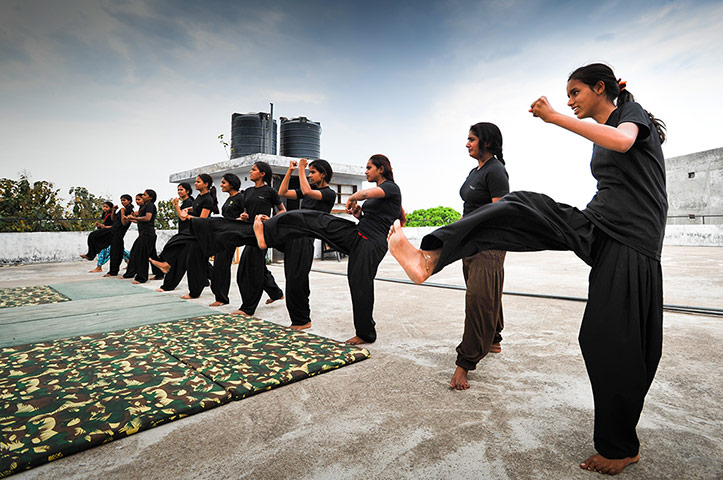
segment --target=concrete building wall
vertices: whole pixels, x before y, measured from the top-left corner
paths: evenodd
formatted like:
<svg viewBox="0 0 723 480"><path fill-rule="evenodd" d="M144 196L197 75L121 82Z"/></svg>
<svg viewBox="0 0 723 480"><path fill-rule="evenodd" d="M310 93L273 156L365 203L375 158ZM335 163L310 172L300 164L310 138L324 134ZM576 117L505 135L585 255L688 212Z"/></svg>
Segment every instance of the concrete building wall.
<svg viewBox="0 0 723 480"><path fill-rule="evenodd" d="M667 188L669 202L668 225L717 224L723 224L723 148L714 149L666 159Z"/></svg>

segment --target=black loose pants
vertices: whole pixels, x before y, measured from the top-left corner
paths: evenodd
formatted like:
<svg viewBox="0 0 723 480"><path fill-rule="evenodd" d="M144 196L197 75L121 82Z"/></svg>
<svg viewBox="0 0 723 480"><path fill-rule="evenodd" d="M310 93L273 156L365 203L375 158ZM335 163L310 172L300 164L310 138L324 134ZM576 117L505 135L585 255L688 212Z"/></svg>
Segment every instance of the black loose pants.
<svg viewBox="0 0 723 480"><path fill-rule="evenodd" d="M87 240L88 248L86 255L88 260L93 260L98 253L110 245L112 240L112 232L107 228L94 230L90 233Z"/></svg>
<svg viewBox="0 0 723 480"><path fill-rule="evenodd" d="M596 450L604 457L614 459L636 456L640 450L636 428L647 392L653 380L662 353L662 271L658 260L642 254L610 237L588 220L584 213L573 207L555 202L547 196L529 192L511 192L498 202L484 206L455 223L436 230L423 238L421 248L428 251L442 249L435 273L456 260L490 249L514 251L572 250L591 267L588 300L579 334L579 341L592 387L595 410L594 442Z"/></svg>
<svg viewBox="0 0 723 480"><path fill-rule="evenodd" d="M113 232L112 238L110 246L111 247L110 254L110 264L109 275L116 276L118 275L123 258L124 250L124 237L126 232L119 232Z"/></svg>
<svg viewBox="0 0 723 480"><path fill-rule="evenodd" d="M257 246L251 245L247 245L242 252L237 272L237 282L242 299L241 310L250 316L254 314L265 290L272 300L279 300L284 296L283 292L277 285L273 276L266 266L266 255L267 249L261 249Z"/></svg>
<svg viewBox="0 0 723 480"><path fill-rule="evenodd" d="M140 283L144 283L148 280L149 258L158 259L155 246L157 236L154 234L140 234L134 243L130 252L129 265L127 270L123 277L128 278L134 277ZM154 275L163 275L163 273L155 266L151 265ZM121 259L122 257L122 245L121 247Z"/></svg>
<svg viewBox="0 0 723 480"><path fill-rule="evenodd" d="M313 264L314 248L314 239L306 237L289 240L284 246L284 264L286 299L286 304L292 325L305 325L311 321L309 299L310 294L309 273Z"/></svg>
<svg viewBox="0 0 723 480"><path fill-rule="evenodd" d="M277 215L264 223L264 236L268 246L284 244L293 239L303 237L319 238L332 245L338 250L349 256L347 275L352 302L354 322L357 336L367 342L374 342L376 338L375 322L373 318L374 292L374 279L379 265L387 250L386 243L378 243L368 239L358 231L356 223L330 214L311 210L295 210Z"/></svg>

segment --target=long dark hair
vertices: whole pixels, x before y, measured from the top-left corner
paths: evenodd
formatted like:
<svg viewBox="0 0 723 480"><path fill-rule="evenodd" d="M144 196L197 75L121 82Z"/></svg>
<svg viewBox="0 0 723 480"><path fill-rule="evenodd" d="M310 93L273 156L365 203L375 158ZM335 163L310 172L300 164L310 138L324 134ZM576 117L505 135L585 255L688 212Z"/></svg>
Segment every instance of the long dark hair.
<svg viewBox="0 0 723 480"><path fill-rule="evenodd" d="M152 189L146 189L145 192L146 193L151 197L153 203L154 202L155 202L157 198L157 193Z"/></svg>
<svg viewBox="0 0 723 480"><path fill-rule="evenodd" d="M379 154L375 154L370 157L370 160L375 167L379 168L383 168L382 175L385 179L389 180L394 181L393 172L390 161L385 155Z"/></svg>
<svg viewBox="0 0 723 480"><path fill-rule="evenodd" d="M209 192L213 201L213 206L212 211L215 215L219 213L217 196L216 192L216 188L213 184L213 178L208 174L202 173L198 175L201 180L209 186Z"/></svg>
<svg viewBox="0 0 723 480"><path fill-rule="evenodd" d="M183 182L178 184L178 186L181 186L187 193L189 199L192 200L194 199L192 195L193 190L189 182Z"/></svg>
<svg viewBox="0 0 723 480"><path fill-rule="evenodd" d="M383 168L382 175L384 178L393 182L394 180L393 173L390 161L385 155L379 154L375 154L370 157L370 160L375 167L379 168ZM400 209L399 219L403 227L406 222L406 214L402 205Z"/></svg>
<svg viewBox="0 0 723 480"><path fill-rule="evenodd" d="M254 164L260 172L264 174L263 179L264 183L270 186L272 182L273 173L271 168L269 164L263 161L258 161Z"/></svg>
<svg viewBox="0 0 723 480"><path fill-rule="evenodd" d="M479 146L480 154L485 150L486 150L493 155L503 164L505 164L502 148L503 141L501 131L495 124L487 122L480 122L471 126L470 130L479 140L478 144Z"/></svg>
<svg viewBox="0 0 723 480"><path fill-rule="evenodd" d="M322 159L318 159L311 162L309 166L314 168L321 173L324 174L324 181L328 183L330 182L333 176L333 171L331 166L328 161Z"/></svg>
<svg viewBox="0 0 723 480"><path fill-rule="evenodd" d="M619 106L625 103L635 101L634 97L623 84L622 88L611 67L601 63L592 63L578 68L569 75L568 82L573 79L578 80L587 85L592 89L600 81L604 82L606 96L615 106ZM656 118L649 112L645 110L655 128L662 144L666 138L666 124L661 120Z"/></svg>

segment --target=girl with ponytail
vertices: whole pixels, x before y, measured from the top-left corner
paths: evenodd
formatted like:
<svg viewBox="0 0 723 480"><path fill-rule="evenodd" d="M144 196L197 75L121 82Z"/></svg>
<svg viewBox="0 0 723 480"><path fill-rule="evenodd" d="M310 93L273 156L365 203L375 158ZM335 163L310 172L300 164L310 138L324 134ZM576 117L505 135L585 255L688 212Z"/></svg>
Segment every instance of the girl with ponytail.
<svg viewBox="0 0 723 480"><path fill-rule="evenodd" d="M665 138L665 125L634 101L624 82L616 77L609 66L597 63L578 68L568 76L566 91L574 117L557 112L544 96L534 101L529 110L533 116L577 134L593 142L591 170L598 183L598 191L584 210L558 203L544 195L528 192L513 192L452 224L436 230L423 238L420 249L416 249L406 238L400 225L393 225L388 239L390 250L412 280L420 283L450 263L485 250L496 249L512 251L572 250L591 267L588 299L579 335L579 340L595 399L594 444L597 453L580 463L580 468L614 475L640 459L636 426L661 356L662 344L662 277L660 259L668 205L665 184L665 165L661 144Z"/></svg>

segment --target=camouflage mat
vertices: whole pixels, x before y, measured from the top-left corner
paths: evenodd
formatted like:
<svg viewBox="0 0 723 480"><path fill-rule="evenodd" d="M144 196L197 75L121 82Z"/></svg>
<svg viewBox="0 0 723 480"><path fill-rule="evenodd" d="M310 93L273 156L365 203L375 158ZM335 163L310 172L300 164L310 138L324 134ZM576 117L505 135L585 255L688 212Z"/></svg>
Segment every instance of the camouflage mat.
<svg viewBox="0 0 723 480"><path fill-rule="evenodd" d="M367 358L370 354L367 350L278 326L258 319L226 315L212 315L162 324L144 326L122 331L0 349L0 477L20 471L216 406Z"/></svg>
<svg viewBox="0 0 723 480"><path fill-rule="evenodd" d="M71 300L49 286L40 285L42 286L15 287L13 288L4 288L0 289L0 308L5 308L22 306L64 302Z"/></svg>

